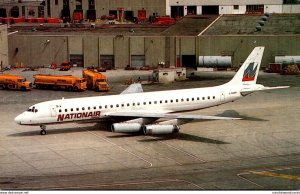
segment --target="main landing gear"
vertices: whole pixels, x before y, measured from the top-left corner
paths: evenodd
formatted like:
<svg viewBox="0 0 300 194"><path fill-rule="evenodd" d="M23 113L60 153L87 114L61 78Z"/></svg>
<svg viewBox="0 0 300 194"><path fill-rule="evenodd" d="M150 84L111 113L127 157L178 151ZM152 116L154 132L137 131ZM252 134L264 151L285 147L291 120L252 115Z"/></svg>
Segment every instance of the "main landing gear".
<svg viewBox="0 0 300 194"><path fill-rule="evenodd" d="M44 125L40 125L41 130L40 133L42 135L46 135L47 134L46 130L46 126Z"/></svg>

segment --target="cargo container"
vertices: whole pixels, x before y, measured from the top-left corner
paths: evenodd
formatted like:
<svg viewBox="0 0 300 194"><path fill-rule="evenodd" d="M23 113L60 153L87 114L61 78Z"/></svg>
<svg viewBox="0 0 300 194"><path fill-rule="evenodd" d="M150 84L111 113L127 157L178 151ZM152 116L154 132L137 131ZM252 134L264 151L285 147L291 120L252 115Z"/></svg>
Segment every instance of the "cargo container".
<svg viewBox="0 0 300 194"><path fill-rule="evenodd" d="M41 75L37 74L39 75L34 75L34 84L36 88L41 89L62 89L72 91L82 91L86 90L86 80L83 78L79 78L74 76L68 75L59 76L57 75Z"/></svg>
<svg viewBox="0 0 300 194"><path fill-rule="evenodd" d="M31 86L32 86L31 82L26 81L26 79L24 77L16 75L6 74L2 74L4 75L0 75L0 89L12 89L25 91L27 90L31 90Z"/></svg>
<svg viewBox="0 0 300 194"><path fill-rule="evenodd" d="M107 80L106 76L98 72L96 72L92 70L83 70L83 79L84 77L87 81L87 88L90 89L97 91L109 91L110 89L110 87L108 83L107 84Z"/></svg>

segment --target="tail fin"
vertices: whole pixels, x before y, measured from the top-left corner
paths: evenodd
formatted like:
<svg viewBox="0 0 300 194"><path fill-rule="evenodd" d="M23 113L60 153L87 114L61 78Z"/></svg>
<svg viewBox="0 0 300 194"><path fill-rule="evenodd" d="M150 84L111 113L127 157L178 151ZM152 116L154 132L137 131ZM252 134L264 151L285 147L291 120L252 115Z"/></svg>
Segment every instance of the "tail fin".
<svg viewBox="0 0 300 194"><path fill-rule="evenodd" d="M228 84L233 85L252 85L256 84L258 74L260 67L263 54L264 50L264 47L262 46L258 46L260 47L255 47L251 53L243 64L230 82L228 82Z"/></svg>

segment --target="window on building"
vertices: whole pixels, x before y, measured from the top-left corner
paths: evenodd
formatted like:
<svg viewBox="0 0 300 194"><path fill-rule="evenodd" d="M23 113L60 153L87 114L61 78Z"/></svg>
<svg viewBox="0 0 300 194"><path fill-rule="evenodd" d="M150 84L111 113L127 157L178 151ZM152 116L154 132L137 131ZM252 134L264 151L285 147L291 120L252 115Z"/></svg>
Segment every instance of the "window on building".
<svg viewBox="0 0 300 194"><path fill-rule="evenodd" d="M76 0L76 10L82 10L82 0Z"/></svg>
<svg viewBox="0 0 300 194"><path fill-rule="evenodd" d="M234 5L233 8L234 6L234 10L238 10L239 9L239 5Z"/></svg>
<svg viewBox="0 0 300 194"><path fill-rule="evenodd" d="M89 3L89 8L90 10L94 10L95 8L95 0L90 0L88 1Z"/></svg>
<svg viewBox="0 0 300 194"><path fill-rule="evenodd" d="M58 0L55 0L55 5L58 5Z"/></svg>

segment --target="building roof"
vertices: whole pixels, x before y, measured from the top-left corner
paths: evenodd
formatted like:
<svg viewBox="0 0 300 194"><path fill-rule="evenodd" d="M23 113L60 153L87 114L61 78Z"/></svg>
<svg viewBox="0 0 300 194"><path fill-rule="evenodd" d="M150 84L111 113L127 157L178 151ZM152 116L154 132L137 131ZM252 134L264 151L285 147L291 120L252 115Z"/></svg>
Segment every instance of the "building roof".
<svg viewBox="0 0 300 194"><path fill-rule="evenodd" d="M203 35L275 35L300 34L300 14L271 14L267 19L267 21L262 21L262 17L266 16L254 15L256 16L246 15L227 15L223 16L210 28ZM259 22L263 22L262 30L257 32L256 26L259 26Z"/></svg>
<svg viewBox="0 0 300 194"><path fill-rule="evenodd" d="M90 35L115 36L119 35L126 36L197 36L201 32L215 20L216 20L217 16L187 16L180 20L174 25L166 26L168 25L127 24L117 24L113 25L107 24L96 24L95 28L91 27L89 23L85 23L78 26L74 25L73 27L68 26L66 27L67 24L45 24L41 25L36 23L20 23L11 25L10 31L14 31L19 30L18 34L35 35ZM262 15L225 15L221 17L210 27L205 31L203 35L295 35L300 34L300 14L271 14L264 23L261 31L257 31L256 26L260 26L258 22L262 21Z"/></svg>

